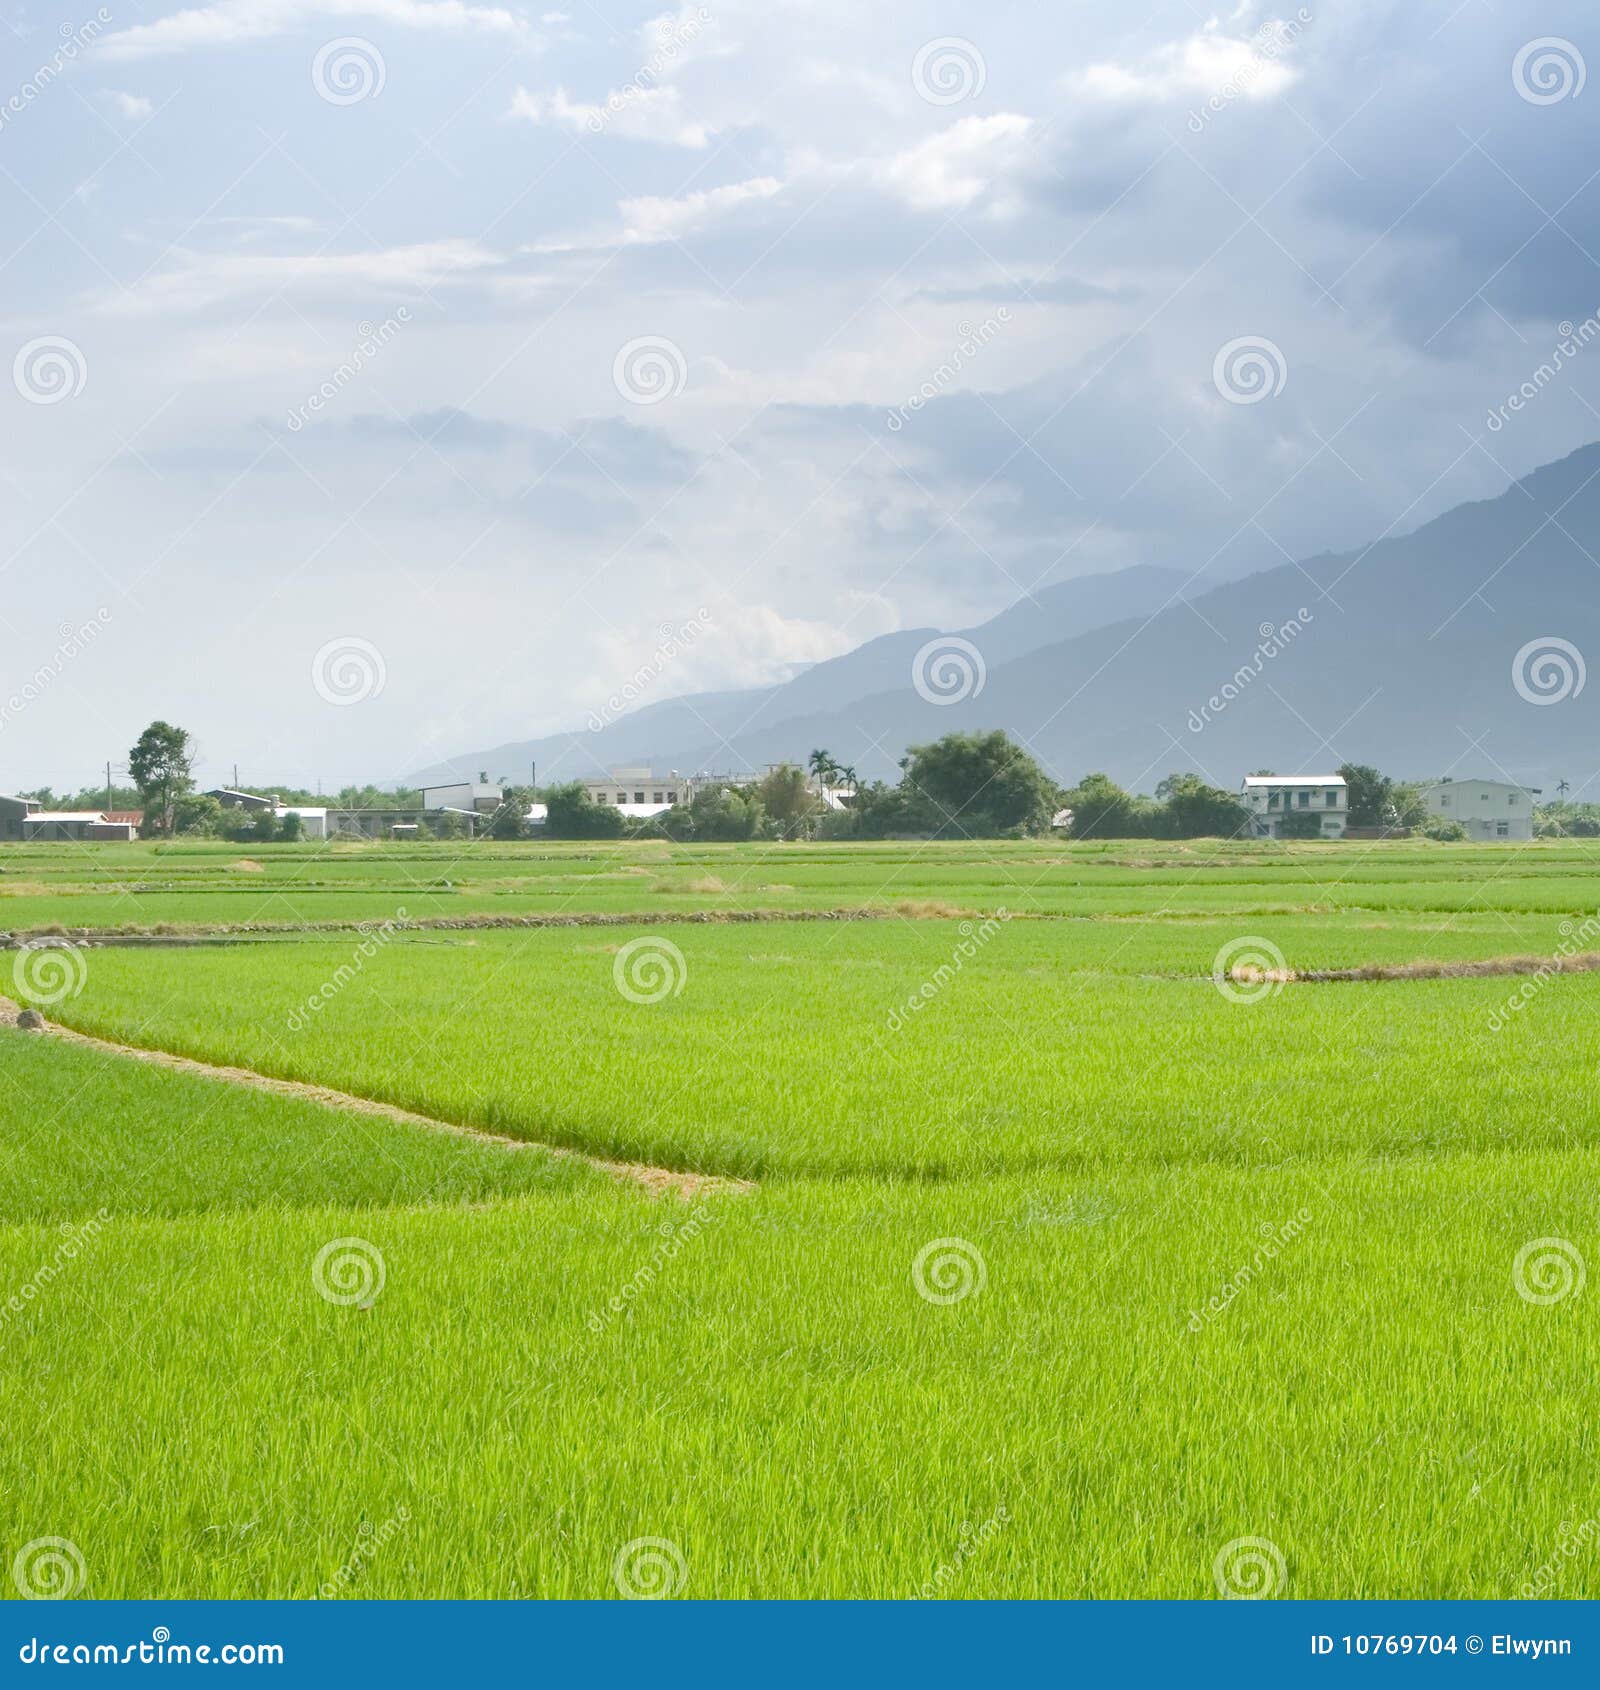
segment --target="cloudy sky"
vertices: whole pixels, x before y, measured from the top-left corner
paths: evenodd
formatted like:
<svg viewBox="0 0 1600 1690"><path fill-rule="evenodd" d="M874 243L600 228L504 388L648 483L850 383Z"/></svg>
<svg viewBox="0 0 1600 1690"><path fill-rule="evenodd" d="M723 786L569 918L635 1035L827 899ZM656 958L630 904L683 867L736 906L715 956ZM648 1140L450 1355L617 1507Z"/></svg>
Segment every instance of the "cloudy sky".
<svg viewBox="0 0 1600 1690"><path fill-rule="evenodd" d="M195 731L206 777L326 783L399 776L454 752L579 724L702 608L708 625L658 676L659 693L760 683L896 626L966 626L1048 582L1143 561L1230 575L1403 530L1600 436L1600 345L1576 358L1521 411L1494 413L1600 305L1600 86L1600 26L1577 0L1321 0L1300 10L1095 0L1018 4L717 0L679 10L568 0L568 10L457 0L227 0L176 9L154 0L72 8L7 5L0 119L0 642L0 789L88 780L157 714Z"/></svg>

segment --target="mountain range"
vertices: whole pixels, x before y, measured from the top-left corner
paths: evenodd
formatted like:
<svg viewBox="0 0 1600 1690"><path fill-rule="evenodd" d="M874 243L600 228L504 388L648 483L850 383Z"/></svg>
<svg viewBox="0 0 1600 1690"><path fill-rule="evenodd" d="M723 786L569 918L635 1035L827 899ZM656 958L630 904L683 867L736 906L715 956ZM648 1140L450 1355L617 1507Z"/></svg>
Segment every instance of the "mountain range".
<svg viewBox="0 0 1600 1690"><path fill-rule="evenodd" d="M1143 565L1046 587L981 626L946 634L927 628L886 634L771 688L685 696L637 709L602 727L474 752L423 772L416 779L458 779L463 771L520 772L537 760L541 782L601 772L618 763L651 763L657 771L733 771L804 759L819 746L866 777L892 778L905 747L959 729L1005 728L1066 785L1095 769L1141 791L1169 773L1192 771L1231 789L1248 770L1314 773L1347 761L1374 763L1393 775L1505 778L1548 789L1567 778L1574 798L1599 797L1600 685L1586 689L1586 655L1600 655L1600 443L1528 474L1495 499L1459 506L1407 535L1380 537L1355 552L1321 555L1213 586L1187 570Z"/></svg>

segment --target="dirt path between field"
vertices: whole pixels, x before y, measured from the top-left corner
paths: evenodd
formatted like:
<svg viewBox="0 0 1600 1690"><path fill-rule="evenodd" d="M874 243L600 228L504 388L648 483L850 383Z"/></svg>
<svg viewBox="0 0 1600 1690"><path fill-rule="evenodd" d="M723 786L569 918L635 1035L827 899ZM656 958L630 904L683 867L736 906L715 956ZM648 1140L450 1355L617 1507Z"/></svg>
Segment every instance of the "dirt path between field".
<svg viewBox="0 0 1600 1690"><path fill-rule="evenodd" d="M165 1051L125 1044L85 1034L56 1023L43 1021L34 1034L218 1081L274 1093L338 1109L502 1146L580 1160L620 1181L640 1185L655 1197L671 1194L687 1200L712 1195L753 1191L753 1183L735 1178L604 1159L574 1149L515 1138L433 1118L394 1105L306 1082L285 1080L242 1068L208 1063ZM17 1030L22 1009L15 1002L0 996L0 1027Z"/></svg>
<svg viewBox="0 0 1600 1690"><path fill-rule="evenodd" d="M1402 964L1368 964L1345 968L1306 970L1235 967L1229 977L1242 983L1268 982L1285 984L1454 979L1592 972L1600 969L1600 952L1586 952L1567 955L1520 955L1446 962L1424 961Z"/></svg>

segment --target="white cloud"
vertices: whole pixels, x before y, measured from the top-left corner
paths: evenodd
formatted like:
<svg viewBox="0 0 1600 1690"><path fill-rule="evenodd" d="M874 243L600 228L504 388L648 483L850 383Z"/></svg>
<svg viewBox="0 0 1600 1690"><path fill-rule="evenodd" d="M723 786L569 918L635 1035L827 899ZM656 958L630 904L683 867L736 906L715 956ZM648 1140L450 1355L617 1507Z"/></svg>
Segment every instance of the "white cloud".
<svg viewBox="0 0 1600 1690"><path fill-rule="evenodd" d="M677 197L643 197L623 200L618 207L624 222L623 241L631 243L648 243L678 239L745 203L768 199L779 193L784 185L776 178L762 177Z"/></svg>
<svg viewBox="0 0 1600 1690"><path fill-rule="evenodd" d="M319 288L366 293L375 288L413 292L430 290L452 280L491 269L502 262L501 255L471 240L445 240L350 254L248 254L235 251L219 254L176 251L168 265L121 295L108 295L100 306L105 315L131 316L188 311L229 298Z"/></svg>
<svg viewBox="0 0 1600 1690"><path fill-rule="evenodd" d="M116 90L106 90L103 94L104 99L118 115L131 121L140 121L150 116L154 109L152 101L148 98Z"/></svg>
<svg viewBox="0 0 1600 1690"><path fill-rule="evenodd" d="M1029 118L1012 112L992 116L963 118L928 139L896 155L877 167L878 180L916 209L959 209L972 203L1014 163L1032 123Z"/></svg>
<svg viewBox="0 0 1600 1690"><path fill-rule="evenodd" d="M1303 26L1297 21L1268 20L1249 38L1228 36L1213 18L1199 31L1180 41L1168 43L1139 58L1095 62L1065 80L1075 92L1106 100L1159 102L1195 94L1208 95L1228 86L1236 86L1241 97L1256 99L1273 97L1292 84L1299 74L1283 57Z"/></svg>
<svg viewBox="0 0 1600 1690"><path fill-rule="evenodd" d="M508 115L539 124L549 124L597 135L605 132L629 138L665 142L694 149L703 149L715 131L705 123L685 116L680 91L669 86L646 87L634 85L611 92L603 103L595 104L573 101L561 87L546 95L517 87Z"/></svg>
<svg viewBox="0 0 1600 1690"><path fill-rule="evenodd" d="M305 22L332 26L338 19L370 19L406 28L434 30L454 34L481 32L515 36L527 34L526 20L503 8L464 4L462 0L336 0L331 6L318 0L215 0L213 4L183 10L149 24L137 25L105 37L95 49L103 58L126 60L259 40L286 33Z"/></svg>

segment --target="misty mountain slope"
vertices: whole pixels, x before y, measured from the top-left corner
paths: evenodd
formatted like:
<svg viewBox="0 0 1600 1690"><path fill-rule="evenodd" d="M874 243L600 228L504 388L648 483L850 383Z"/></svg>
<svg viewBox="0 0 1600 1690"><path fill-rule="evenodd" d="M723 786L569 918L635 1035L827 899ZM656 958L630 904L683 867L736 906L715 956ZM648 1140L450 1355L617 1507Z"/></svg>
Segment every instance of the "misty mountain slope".
<svg viewBox="0 0 1600 1690"><path fill-rule="evenodd" d="M858 700L909 686L917 654L940 634L933 628L883 634L840 656L807 667L785 683L769 688L689 695L642 706L593 731L575 731L464 754L424 770L412 779L425 782L467 778L481 770L496 778L525 779L531 763L538 762L541 782L605 772L613 765L650 762L658 769L738 768L745 757L732 755L723 741L780 747L755 759L753 767L784 758L801 761L819 741L800 747L790 743L789 723L846 708ZM981 625L954 635L978 645L986 663L1002 663L1074 634L1150 612L1186 590L1190 577L1178 570L1139 566L1122 571L1083 577L1045 587Z"/></svg>
<svg viewBox="0 0 1600 1690"><path fill-rule="evenodd" d="M1254 768L1312 772L1347 759L1373 762L1398 775L1498 775L1548 787L1565 776L1581 796L1600 796L1600 686L1584 687L1585 659L1600 650L1600 446L1591 446L1527 476L1494 500L1458 507L1409 535L1384 539L1359 552L1282 566L1217 588L1146 619L1130 618L990 666L982 690L956 704L929 704L906 683L840 707L780 723L781 733L738 735L733 750L755 763L822 744L866 773L888 776L905 746L953 730L1001 726L1025 741L1064 783L1097 769L1146 790L1169 771L1193 770L1229 787ZM1303 626L1275 655L1263 655L1262 629L1277 630L1293 619ZM689 744L674 755L692 762L701 746Z"/></svg>

